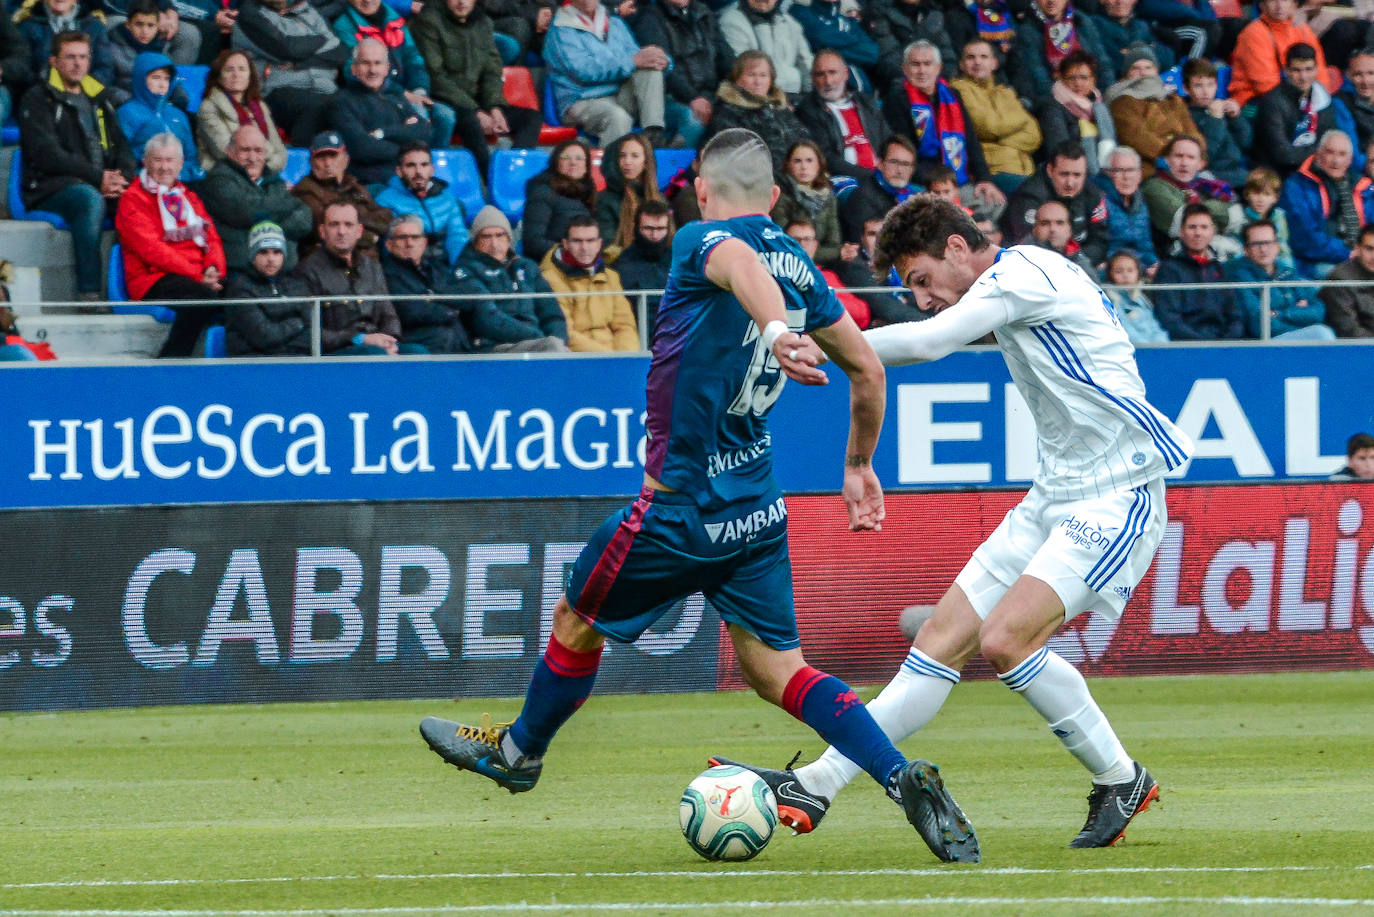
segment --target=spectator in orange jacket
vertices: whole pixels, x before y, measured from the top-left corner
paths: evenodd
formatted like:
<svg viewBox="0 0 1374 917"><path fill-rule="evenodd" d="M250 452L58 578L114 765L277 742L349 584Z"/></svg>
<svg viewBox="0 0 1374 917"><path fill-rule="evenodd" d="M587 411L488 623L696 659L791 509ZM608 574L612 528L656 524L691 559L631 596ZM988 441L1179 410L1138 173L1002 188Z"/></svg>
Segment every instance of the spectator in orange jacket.
<svg viewBox="0 0 1374 917"><path fill-rule="evenodd" d="M1240 32L1232 58L1233 67L1229 95L1242 106L1281 83L1282 69L1288 48L1299 42L1310 44L1316 49L1319 79L1333 95L1341 88L1341 77L1331 77L1319 40L1308 25L1293 21L1298 6L1296 0L1260 0L1261 15Z"/></svg>
<svg viewBox="0 0 1374 917"><path fill-rule="evenodd" d="M150 139L144 149L144 168L121 197L115 223L123 253L127 289L133 300L214 300L219 296L226 271L226 259L218 232L200 199L177 179L185 159L180 141L171 133L160 133ZM189 357L201 332L219 312L205 306L175 308L176 318L159 357Z"/></svg>

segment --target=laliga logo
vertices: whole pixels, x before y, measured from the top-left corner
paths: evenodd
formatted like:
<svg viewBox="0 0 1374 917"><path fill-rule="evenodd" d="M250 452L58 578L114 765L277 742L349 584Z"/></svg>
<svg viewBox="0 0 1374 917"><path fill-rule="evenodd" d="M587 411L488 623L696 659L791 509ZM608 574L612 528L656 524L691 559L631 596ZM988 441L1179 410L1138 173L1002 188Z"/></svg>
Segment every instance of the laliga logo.
<svg viewBox="0 0 1374 917"><path fill-rule="evenodd" d="M732 818L737 815L740 807L736 806L735 811L731 811L731 807L735 800L735 795L742 788L737 785L728 787L717 784L706 801L723 818Z"/></svg>

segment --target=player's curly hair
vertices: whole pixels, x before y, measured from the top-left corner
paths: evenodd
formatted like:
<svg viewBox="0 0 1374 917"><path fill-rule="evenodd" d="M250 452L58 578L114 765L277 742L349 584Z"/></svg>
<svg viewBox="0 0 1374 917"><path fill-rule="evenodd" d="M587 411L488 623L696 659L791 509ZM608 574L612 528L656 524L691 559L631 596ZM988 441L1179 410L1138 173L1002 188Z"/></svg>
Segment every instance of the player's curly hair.
<svg viewBox="0 0 1374 917"><path fill-rule="evenodd" d="M923 193L912 196L889 212L879 232L873 255L874 274L883 283L899 258L924 254L943 259L948 238L953 235L962 236L973 250L980 250L988 246L989 242L967 211L952 202L929 193Z"/></svg>

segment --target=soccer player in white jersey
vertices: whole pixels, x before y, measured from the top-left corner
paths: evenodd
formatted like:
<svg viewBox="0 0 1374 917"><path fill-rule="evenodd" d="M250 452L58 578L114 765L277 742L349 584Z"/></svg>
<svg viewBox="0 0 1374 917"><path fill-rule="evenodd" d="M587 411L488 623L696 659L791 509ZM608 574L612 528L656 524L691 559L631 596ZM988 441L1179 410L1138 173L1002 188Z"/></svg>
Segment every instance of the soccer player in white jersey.
<svg viewBox="0 0 1374 917"><path fill-rule="evenodd" d="M1108 847L1120 840L1131 820L1159 796L1157 782L1124 749L1079 672L1045 643L1065 621L1090 610L1116 618L1146 571L1167 526L1163 476L1191 456L1191 441L1147 402L1131 345L1109 300L1078 266L1043 248L1023 246L1001 249L990 245L962 208L922 193L890 212L878 237L875 269L881 277L893 266L931 319L870 330L864 334L887 366L934 361L991 331L1004 354L1011 377L1035 418L1040 462L1031 491L977 550L920 630L899 673L867 707L895 743L921 729L938 712L971 656L980 651L1010 689L1022 695L1093 777L1087 821L1070 848ZM820 759L795 771L754 768L773 785L784 820L814 827L834 796L859 770L832 747Z"/></svg>

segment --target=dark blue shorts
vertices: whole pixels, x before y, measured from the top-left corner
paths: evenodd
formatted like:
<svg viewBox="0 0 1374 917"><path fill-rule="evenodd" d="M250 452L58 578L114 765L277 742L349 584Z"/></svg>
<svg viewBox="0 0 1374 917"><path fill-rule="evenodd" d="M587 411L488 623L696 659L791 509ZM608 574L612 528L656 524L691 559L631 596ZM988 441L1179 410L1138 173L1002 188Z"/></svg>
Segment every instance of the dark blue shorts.
<svg viewBox="0 0 1374 917"><path fill-rule="evenodd" d="M571 570L566 596L576 613L599 632L616 641L631 643L680 600L700 590L726 621L740 626L774 649L787 650L801 645L796 626L786 526L786 506L776 489L759 498L737 502L717 511L704 512L686 495L645 489L633 504L607 518L592 536Z"/></svg>

